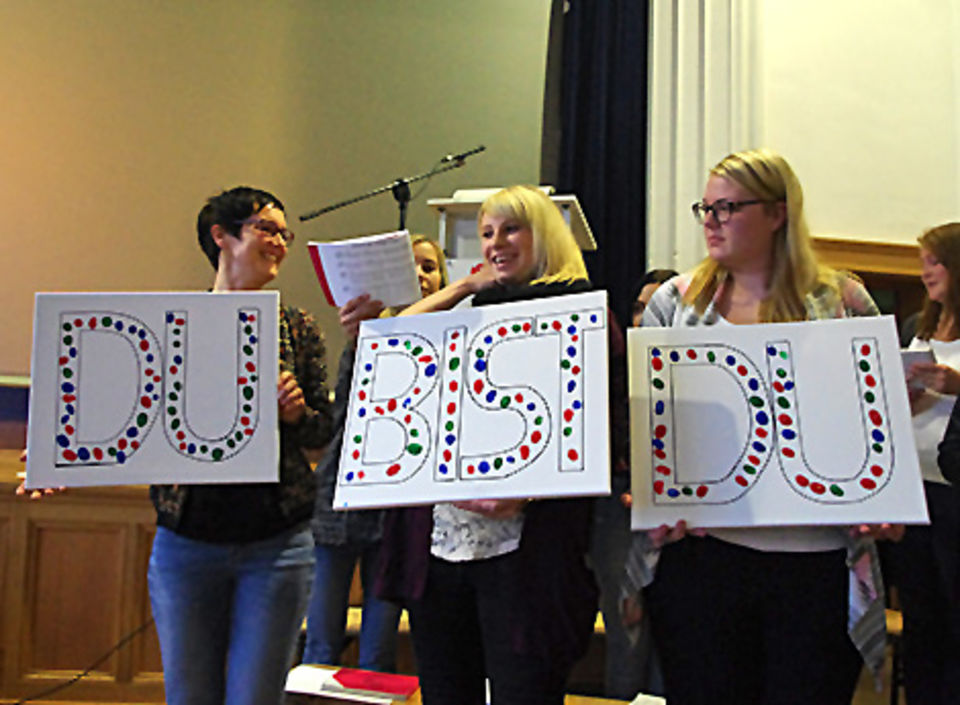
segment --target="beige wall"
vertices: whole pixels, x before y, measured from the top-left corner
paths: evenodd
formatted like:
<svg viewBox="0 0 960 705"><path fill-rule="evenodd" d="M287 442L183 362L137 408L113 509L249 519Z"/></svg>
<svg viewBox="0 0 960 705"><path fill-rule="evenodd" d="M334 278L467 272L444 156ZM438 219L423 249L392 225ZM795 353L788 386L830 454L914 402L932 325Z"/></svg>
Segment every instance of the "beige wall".
<svg viewBox="0 0 960 705"><path fill-rule="evenodd" d="M335 351L342 343L334 311L321 302L305 249L306 241L394 229L397 210L389 194L300 225L294 216L429 168L439 156L485 144L489 149L462 169L435 178L410 210L410 228L436 233L436 222L423 203L429 197L449 195L455 188L537 181L549 0L311 0L263 2L259 0L4 0L0 5L0 25L6 29L0 48L0 82L5 94L0 116L0 210L4 276L0 277L0 374L28 372L34 291L202 289L209 285L211 272L195 243L194 218L206 196L243 182L274 190L284 201L299 239L277 283L288 301L317 312Z"/></svg>

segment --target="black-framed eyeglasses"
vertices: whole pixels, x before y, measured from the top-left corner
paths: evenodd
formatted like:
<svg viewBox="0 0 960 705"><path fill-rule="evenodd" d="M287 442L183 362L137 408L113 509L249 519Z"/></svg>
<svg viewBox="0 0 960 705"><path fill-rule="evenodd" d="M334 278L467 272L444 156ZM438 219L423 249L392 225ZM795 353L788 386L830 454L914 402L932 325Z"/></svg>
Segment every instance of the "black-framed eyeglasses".
<svg viewBox="0 0 960 705"><path fill-rule="evenodd" d="M295 237L294 232L286 228L281 228L274 222L270 220L253 218L234 222L240 225L249 225L260 235L266 237L278 237L288 246L294 241Z"/></svg>
<svg viewBox="0 0 960 705"><path fill-rule="evenodd" d="M726 223L730 219L732 215L746 206L755 204L770 203L770 201L759 199L736 201L730 201L723 199L719 199L712 204L708 204L702 201L693 203L691 207L694 217L699 224L704 224L707 220L708 214L712 213L717 222L721 224Z"/></svg>

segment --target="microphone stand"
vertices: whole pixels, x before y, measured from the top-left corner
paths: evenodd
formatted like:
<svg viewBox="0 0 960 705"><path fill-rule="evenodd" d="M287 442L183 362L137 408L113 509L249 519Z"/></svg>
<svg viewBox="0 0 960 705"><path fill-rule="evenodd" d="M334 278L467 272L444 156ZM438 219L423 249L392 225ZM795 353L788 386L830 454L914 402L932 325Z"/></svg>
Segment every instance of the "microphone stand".
<svg viewBox="0 0 960 705"><path fill-rule="evenodd" d="M304 222L324 214L378 195L390 190L398 204L399 212L399 230L405 229L407 210L411 197L409 185L432 177L437 174L449 171L464 166L466 158L485 150L484 145L477 148L457 155L447 155L431 170L412 176L399 178L393 182L348 199L310 212L299 216L299 221Z"/></svg>

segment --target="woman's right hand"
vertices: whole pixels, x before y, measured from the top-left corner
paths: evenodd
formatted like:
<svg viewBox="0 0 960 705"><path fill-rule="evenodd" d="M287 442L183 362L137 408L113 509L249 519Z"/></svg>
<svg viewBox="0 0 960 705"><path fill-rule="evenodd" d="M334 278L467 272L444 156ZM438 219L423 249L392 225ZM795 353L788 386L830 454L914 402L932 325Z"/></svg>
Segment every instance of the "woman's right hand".
<svg viewBox="0 0 960 705"><path fill-rule="evenodd" d="M494 284L496 280L493 270L486 262L482 262L474 267L471 272L464 280L471 292L475 294L484 289Z"/></svg>
<svg viewBox="0 0 960 705"><path fill-rule="evenodd" d="M701 528L693 529L688 529L687 524L685 520L681 520L672 526L664 524L654 529L649 530L648 534L654 547L659 548L683 539L688 533L698 537L702 537L706 535L706 529Z"/></svg>
<svg viewBox="0 0 960 705"><path fill-rule="evenodd" d="M37 489L31 490L27 490L25 486L25 479L23 479L15 490L15 494L19 496L28 496L32 500L36 500L43 497L59 493L65 491L66 487ZM27 450L23 449L20 455L19 461L25 463L27 458Z"/></svg>
<svg viewBox="0 0 960 705"><path fill-rule="evenodd" d="M339 309L339 318L341 327L348 338L354 339L358 336L359 326L362 321L377 318L383 310L383 302L371 298L370 294L363 294L352 299Z"/></svg>

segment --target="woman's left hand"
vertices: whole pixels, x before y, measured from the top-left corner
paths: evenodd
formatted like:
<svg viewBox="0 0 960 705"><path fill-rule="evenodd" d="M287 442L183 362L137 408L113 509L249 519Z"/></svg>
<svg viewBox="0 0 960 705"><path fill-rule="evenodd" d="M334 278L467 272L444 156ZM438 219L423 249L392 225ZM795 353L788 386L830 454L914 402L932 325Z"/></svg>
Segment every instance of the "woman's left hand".
<svg viewBox="0 0 960 705"><path fill-rule="evenodd" d="M302 419L306 407L303 393L294 375L288 371L284 371L279 374L277 392L280 421L289 424L296 424Z"/></svg>
<svg viewBox="0 0 960 705"><path fill-rule="evenodd" d="M890 540L896 542L901 540L905 531L905 525L901 524L882 523L880 524L863 524L852 527L850 532L853 537L870 536L877 540Z"/></svg>
<svg viewBox="0 0 960 705"><path fill-rule="evenodd" d="M914 381L918 382L928 389L943 394L960 395L960 372L947 365L928 362L918 362L910 366L908 377L908 382Z"/></svg>
<svg viewBox="0 0 960 705"><path fill-rule="evenodd" d="M481 500L467 500L452 503L458 508L477 513L488 518L499 519L508 519L519 515L530 500L526 499L483 499Z"/></svg>

